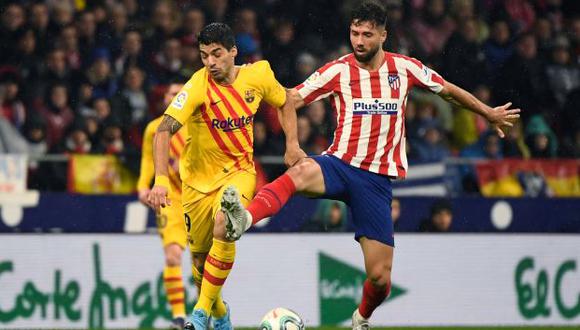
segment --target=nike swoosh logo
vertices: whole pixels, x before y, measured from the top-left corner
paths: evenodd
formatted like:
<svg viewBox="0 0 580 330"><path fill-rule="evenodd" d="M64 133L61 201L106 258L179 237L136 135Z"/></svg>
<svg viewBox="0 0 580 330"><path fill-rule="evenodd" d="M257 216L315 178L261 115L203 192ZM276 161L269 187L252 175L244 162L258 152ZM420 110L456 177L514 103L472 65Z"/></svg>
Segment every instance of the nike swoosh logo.
<svg viewBox="0 0 580 330"><path fill-rule="evenodd" d="M221 102L221 100L217 100L219 101L211 102L211 105L215 105Z"/></svg>

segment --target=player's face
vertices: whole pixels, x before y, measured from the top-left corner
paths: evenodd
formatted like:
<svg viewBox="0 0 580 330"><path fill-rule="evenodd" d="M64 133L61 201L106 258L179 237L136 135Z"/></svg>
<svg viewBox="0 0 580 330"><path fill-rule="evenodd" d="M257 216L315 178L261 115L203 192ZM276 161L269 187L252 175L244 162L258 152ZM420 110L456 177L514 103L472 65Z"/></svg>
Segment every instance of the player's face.
<svg viewBox="0 0 580 330"><path fill-rule="evenodd" d="M237 48L234 46L228 51L223 45L215 43L207 45L200 44L200 50L202 62L209 72L214 80L219 81L226 79L234 66L234 60L237 53Z"/></svg>
<svg viewBox="0 0 580 330"><path fill-rule="evenodd" d="M373 22L365 21L353 21L350 27L350 39L355 57L360 63L367 63L373 58L382 47L382 45L386 39L386 30L381 26Z"/></svg>
<svg viewBox="0 0 580 330"><path fill-rule="evenodd" d="M164 95L164 103L166 107L170 104L173 98L179 93L183 86L183 84L170 84L165 94Z"/></svg>

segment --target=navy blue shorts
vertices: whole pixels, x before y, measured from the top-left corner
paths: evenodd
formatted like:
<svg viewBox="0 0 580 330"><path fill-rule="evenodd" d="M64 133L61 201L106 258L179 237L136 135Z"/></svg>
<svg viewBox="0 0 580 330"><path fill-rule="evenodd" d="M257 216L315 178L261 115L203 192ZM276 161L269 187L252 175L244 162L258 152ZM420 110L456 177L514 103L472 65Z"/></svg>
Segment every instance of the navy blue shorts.
<svg viewBox="0 0 580 330"><path fill-rule="evenodd" d="M390 246L394 247L394 233L391 215L392 188L390 178L354 167L331 155L311 156L321 167L325 184L325 194L320 198L325 198L343 201L350 207L355 229L355 238L358 242L360 237L364 237L385 243Z"/></svg>

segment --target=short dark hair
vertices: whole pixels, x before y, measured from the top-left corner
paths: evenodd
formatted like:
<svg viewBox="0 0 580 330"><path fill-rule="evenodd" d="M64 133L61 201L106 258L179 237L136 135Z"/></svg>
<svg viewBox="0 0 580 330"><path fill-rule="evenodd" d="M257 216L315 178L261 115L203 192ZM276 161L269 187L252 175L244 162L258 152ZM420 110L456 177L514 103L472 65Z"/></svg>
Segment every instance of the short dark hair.
<svg viewBox="0 0 580 330"><path fill-rule="evenodd" d="M377 2L373 1L365 1L353 9L351 16L351 23L367 21L375 24L381 26L385 27L387 19L386 10L383 5Z"/></svg>
<svg viewBox="0 0 580 330"><path fill-rule="evenodd" d="M235 44L235 40L234 35L231 29L227 24L221 23L211 23L203 28L199 34L198 39L199 44L208 45L212 43L216 43L222 45L229 51Z"/></svg>

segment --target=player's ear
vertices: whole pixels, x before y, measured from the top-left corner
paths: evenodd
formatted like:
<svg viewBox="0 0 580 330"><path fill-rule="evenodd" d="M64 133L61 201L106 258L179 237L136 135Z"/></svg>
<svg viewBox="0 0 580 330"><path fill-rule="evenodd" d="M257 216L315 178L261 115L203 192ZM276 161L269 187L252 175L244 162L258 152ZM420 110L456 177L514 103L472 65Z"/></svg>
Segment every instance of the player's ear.
<svg viewBox="0 0 580 330"><path fill-rule="evenodd" d="M235 45L230 49L230 53L231 53L233 57L236 57L238 53L237 47Z"/></svg>
<svg viewBox="0 0 580 330"><path fill-rule="evenodd" d="M386 40L388 35L386 28L383 28L381 32L381 40L383 44Z"/></svg>

